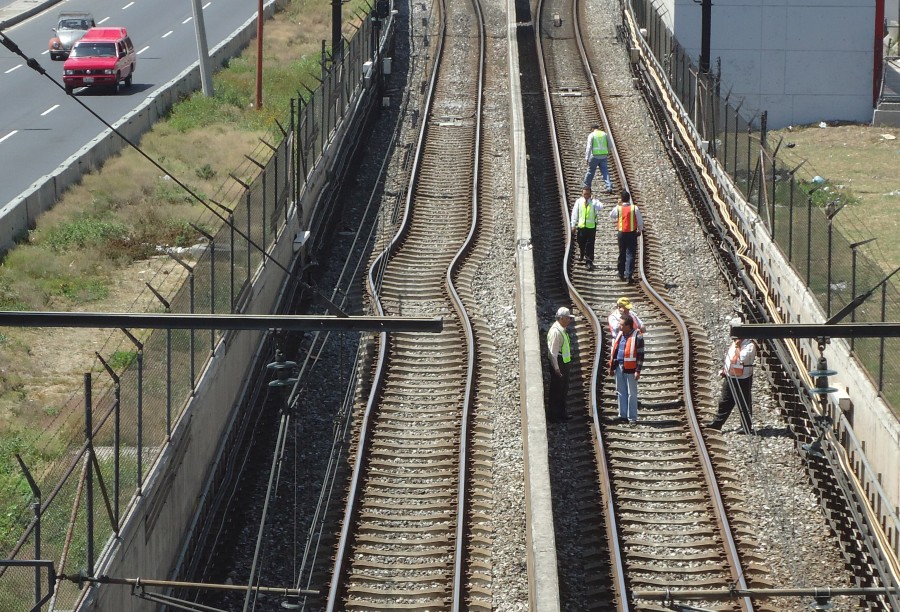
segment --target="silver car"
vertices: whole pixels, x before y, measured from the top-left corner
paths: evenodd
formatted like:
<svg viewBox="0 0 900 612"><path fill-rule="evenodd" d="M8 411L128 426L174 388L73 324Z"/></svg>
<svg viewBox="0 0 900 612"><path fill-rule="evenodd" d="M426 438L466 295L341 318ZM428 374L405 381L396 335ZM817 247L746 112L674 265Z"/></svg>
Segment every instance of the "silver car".
<svg viewBox="0 0 900 612"><path fill-rule="evenodd" d="M58 24L56 28L52 28L56 35L49 42L49 49L51 60L67 60L72 45L83 37L87 30L96 25L93 16L86 12L60 12L58 19Z"/></svg>

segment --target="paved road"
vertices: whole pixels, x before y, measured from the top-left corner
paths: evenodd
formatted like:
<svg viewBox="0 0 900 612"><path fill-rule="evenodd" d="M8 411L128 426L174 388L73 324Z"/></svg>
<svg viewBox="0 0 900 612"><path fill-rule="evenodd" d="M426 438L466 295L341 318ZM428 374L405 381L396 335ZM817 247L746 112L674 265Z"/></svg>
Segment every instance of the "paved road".
<svg viewBox="0 0 900 612"><path fill-rule="evenodd" d="M127 27L138 54L134 85L116 95L80 90L76 95L107 121L114 123L140 104L142 100L197 60L197 48L190 2L167 0L82 0L57 4L32 0L0 0L0 22L37 8L47 4L50 8L2 31L30 57L36 58L55 82L61 84L62 62L50 61L47 46L59 10L90 10L99 25ZM64 93L62 88L27 67L21 58L0 47L0 209L40 178L50 172L103 131L104 127ZM204 18L210 50L256 12L256 4L233 0L204 0Z"/></svg>

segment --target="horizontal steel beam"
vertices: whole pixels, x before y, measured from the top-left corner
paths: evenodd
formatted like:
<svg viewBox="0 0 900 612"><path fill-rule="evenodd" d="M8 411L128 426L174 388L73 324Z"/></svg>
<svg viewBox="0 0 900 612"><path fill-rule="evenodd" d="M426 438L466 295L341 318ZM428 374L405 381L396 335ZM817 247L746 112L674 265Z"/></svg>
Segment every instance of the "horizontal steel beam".
<svg viewBox="0 0 900 612"><path fill-rule="evenodd" d="M355 331L440 333L444 322L441 317L429 318L399 317L344 317L301 315L186 314L146 314L87 312L35 312L0 311L0 326L13 327L32 327L170 329L257 330L280 329L296 331Z"/></svg>
<svg viewBox="0 0 900 612"><path fill-rule="evenodd" d="M900 323L854 323L852 324L789 324L785 325L763 324L744 324L732 326L730 332L731 338L774 339L807 338L887 338L900 337Z"/></svg>

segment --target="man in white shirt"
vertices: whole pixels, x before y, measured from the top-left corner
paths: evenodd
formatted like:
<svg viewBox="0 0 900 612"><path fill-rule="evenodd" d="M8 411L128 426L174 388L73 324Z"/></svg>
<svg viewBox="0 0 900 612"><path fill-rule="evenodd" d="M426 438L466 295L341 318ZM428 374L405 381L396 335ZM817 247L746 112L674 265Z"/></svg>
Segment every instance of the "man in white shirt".
<svg viewBox="0 0 900 612"><path fill-rule="evenodd" d="M596 229L599 211L603 208L603 204L598 200L592 197L590 187L583 187L582 196L575 201L571 212L570 221L572 232L575 233L580 253L579 261L586 261L588 270L594 270L594 252L596 236Z"/></svg>
<svg viewBox="0 0 900 612"><path fill-rule="evenodd" d="M757 349L755 342L750 339L734 338L726 353L723 367L720 371L720 375L723 379L723 385L717 413L711 422L706 423L707 428L720 430L732 412L733 408L737 405L742 425L740 433L754 433L752 425L752 378ZM740 319L734 319L732 325L740 323Z"/></svg>
<svg viewBox="0 0 900 612"><path fill-rule="evenodd" d="M634 328L643 334L646 332L646 328L638 316L633 310L633 305L629 298L622 296L617 301L616 305L608 317L609 329L611 338L615 338L621 327L621 318L625 315L630 315L634 323Z"/></svg>

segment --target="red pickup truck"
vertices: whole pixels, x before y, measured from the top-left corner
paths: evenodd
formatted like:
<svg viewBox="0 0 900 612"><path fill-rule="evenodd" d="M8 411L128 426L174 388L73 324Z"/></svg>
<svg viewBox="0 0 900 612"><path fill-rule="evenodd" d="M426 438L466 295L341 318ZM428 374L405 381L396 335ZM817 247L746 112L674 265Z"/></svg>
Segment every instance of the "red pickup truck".
<svg viewBox="0 0 900 612"><path fill-rule="evenodd" d="M77 87L109 87L114 92L118 90L119 83L124 82L127 87L131 86L136 65L136 52L125 27L96 27L90 29L82 38L73 45L63 67L63 80L66 91L71 94Z"/></svg>

